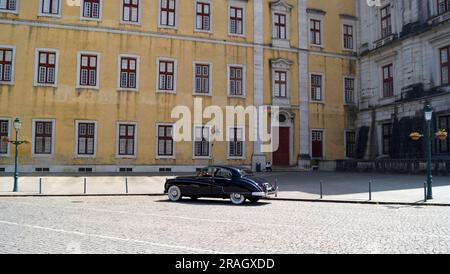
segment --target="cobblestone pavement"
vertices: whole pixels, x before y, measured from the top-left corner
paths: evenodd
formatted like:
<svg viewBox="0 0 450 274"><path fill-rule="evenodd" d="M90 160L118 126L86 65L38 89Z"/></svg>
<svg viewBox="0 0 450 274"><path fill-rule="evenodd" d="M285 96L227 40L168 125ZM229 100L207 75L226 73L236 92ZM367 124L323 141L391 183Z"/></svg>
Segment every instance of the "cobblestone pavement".
<svg viewBox="0 0 450 274"><path fill-rule="evenodd" d="M234 206L228 201L216 200L184 201L180 203L171 203L164 197L138 197L35 198L0 198L0 253L271 253L450 253L450 207L423 207L341 204L265 201L256 205Z"/></svg>

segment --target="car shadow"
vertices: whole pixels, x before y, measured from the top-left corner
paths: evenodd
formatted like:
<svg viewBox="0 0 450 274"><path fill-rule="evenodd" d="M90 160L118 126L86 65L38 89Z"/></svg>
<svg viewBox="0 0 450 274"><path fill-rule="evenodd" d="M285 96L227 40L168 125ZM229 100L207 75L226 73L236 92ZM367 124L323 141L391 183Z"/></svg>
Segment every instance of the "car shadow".
<svg viewBox="0 0 450 274"><path fill-rule="evenodd" d="M211 206L223 206L240 207L238 206L240 205L234 205L231 201L227 200L215 199L207 199L207 198L195 200L191 200L187 198L185 199L181 199L183 200L177 202L173 202L168 199L164 199L155 201L155 202L162 203L183 204L191 205L206 206L206 205ZM266 200L262 200L255 203L245 202L244 204L240 206L249 207L257 207L270 205L271 203Z"/></svg>

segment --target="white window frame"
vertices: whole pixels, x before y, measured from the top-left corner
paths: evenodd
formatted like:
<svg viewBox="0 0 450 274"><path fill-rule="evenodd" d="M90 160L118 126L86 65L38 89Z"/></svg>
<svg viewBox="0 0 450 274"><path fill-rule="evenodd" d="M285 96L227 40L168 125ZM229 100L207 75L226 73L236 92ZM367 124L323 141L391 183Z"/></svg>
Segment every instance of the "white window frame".
<svg viewBox="0 0 450 274"><path fill-rule="evenodd" d="M142 12L143 8L142 4L142 0L138 0L139 2L138 20L138 22L127 21L123 20L123 10L124 0L120 0L120 24L135 25L142 25Z"/></svg>
<svg viewBox="0 0 450 274"><path fill-rule="evenodd" d="M117 90L120 91L139 91L139 82L140 76L139 78L140 72L140 56L136 55L126 54L120 54L118 55L117 68ZM132 58L136 59L136 88L125 88L121 87L121 59L124 58Z"/></svg>
<svg viewBox="0 0 450 274"><path fill-rule="evenodd" d="M80 9L80 20L85 21L102 21L103 9L103 0L100 0L99 13L99 18L95 18L85 17L83 12L84 10L84 1L86 0L82 0L81 2Z"/></svg>
<svg viewBox="0 0 450 274"><path fill-rule="evenodd" d="M358 88L357 84L357 80L355 76L344 75L342 79L343 83L343 97L344 105L356 105L357 103L357 92ZM353 103L350 103L346 102L345 89L346 91L345 82L346 79L352 79L354 83L354 84Z"/></svg>
<svg viewBox="0 0 450 274"><path fill-rule="evenodd" d="M325 15L320 13L309 13L308 16L308 42L311 47L315 47L324 48L325 43L324 38L325 38L324 31L325 33L324 26L324 19ZM311 20L315 20L320 21L320 39L321 44L313 44L311 38L311 29L312 25L311 24Z"/></svg>
<svg viewBox="0 0 450 274"><path fill-rule="evenodd" d="M0 9L0 13L7 13L18 14L19 12L20 6L19 8L20 3L20 0L16 0L16 5L15 3L16 7L15 5L16 9L14 10L6 10Z"/></svg>
<svg viewBox="0 0 450 274"><path fill-rule="evenodd" d="M46 158L54 156L55 152L55 147L56 137L55 132L56 134L56 119L32 119L32 139L31 156L33 157ZM36 126L36 122L51 122L52 124L52 139L51 150L51 154L36 154L35 151L35 138Z"/></svg>
<svg viewBox="0 0 450 274"><path fill-rule="evenodd" d="M227 67L227 93L228 97L235 98L246 98L246 65L240 64L228 64ZM231 69L232 67L241 68L242 70L242 95L232 95L230 92L230 75Z"/></svg>
<svg viewBox="0 0 450 274"><path fill-rule="evenodd" d="M11 118L1 117L0 116L0 120L4 120L8 121L8 135L7 137L11 139L13 137L12 134L12 120ZM0 154L0 158L6 158L10 157L11 153L11 145L9 142L7 145L7 153L5 154ZM1 140L0 140L1 143L3 141Z"/></svg>
<svg viewBox="0 0 450 274"><path fill-rule="evenodd" d="M192 85L193 91L193 95L196 96L212 96L213 92L213 65L211 62L195 61L193 63L193 79L192 77L193 83L193 87ZM196 65L209 65L209 93L197 93L196 90Z"/></svg>
<svg viewBox="0 0 450 274"><path fill-rule="evenodd" d="M158 0L158 14L157 18L158 22L157 21L158 28L173 29L178 29L179 15L179 2L183 0L176 0L175 3L175 16L174 21L175 19L175 24L174 26L162 25L161 22L161 17L162 13L161 8L161 1L163 0Z"/></svg>
<svg viewBox="0 0 450 274"><path fill-rule="evenodd" d="M35 51L35 59L34 80L34 86L37 87L57 87L58 85L58 81L59 61L59 50L57 49L43 48L36 48ZM53 84L38 83L39 70L39 52L44 52L55 53L56 57L55 64L55 83Z"/></svg>
<svg viewBox="0 0 450 274"><path fill-rule="evenodd" d="M8 49L12 50L12 61L11 76L11 80L9 81L0 81L0 85L14 85L15 83L15 74L16 56L16 48L15 46L7 45L0 45L0 48Z"/></svg>
<svg viewBox="0 0 450 274"><path fill-rule="evenodd" d="M341 33L342 37L341 40L342 46L342 50L345 51L353 53L356 52L357 43L357 39L356 34L357 34L356 29L356 22L352 20L346 19L341 19ZM347 48L345 46L345 42L344 29L345 25L347 25L352 26L353 40L353 49ZM322 39L322 43L323 45L323 41Z"/></svg>
<svg viewBox="0 0 450 274"><path fill-rule="evenodd" d="M312 159L321 160L326 159L326 130L322 128L315 128L310 130L310 154ZM313 157L313 153L312 138L313 137L312 134L314 131L322 132L322 157Z"/></svg>
<svg viewBox="0 0 450 274"><path fill-rule="evenodd" d="M100 74L101 58L101 54L97 52L91 51L79 51L77 54L77 79L76 88L79 89L84 89L99 90L100 88ZM85 86L80 84L80 80L81 74L80 76L81 62L81 55L96 55L97 57L97 65L96 86Z"/></svg>
<svg viewBox="0 0 450 274"><path fill-rule="evenodd" d="M161 57L157 57L156 64L156 91L157 93L170 94L176 94L177 92L177 70L178 64L177 59L173 58ZM160 61L164 61L173 62L174 64L174 76L173 91L167 90L160 90L159 87L159 76L160 71L159 69ZM194 75L194 79L195 81L195 77ZM195 66L194 69L195 71ZM194 88L195 90L195 85Z"/></svg>
<svg viewBox="0 0 450 274"><path fill-rule="evenodd" d="M310 102L313 103L324 104L326 100L326 77L325 73L319 72L311 72L309 75L309 94ZM312 76L315 75L320 75L322 79L322 89L321 93L322 97L321 100L313 100L311 92L312 90Z"/></svg>
<svg viewBox="0 0 450 274"><path fill-rule="evenodd" d="M271 21L272 42L274 46L279 47L290 48L291 30L291 20L292 6L288 4L283 0L277 0L279 1L272 2L270 7ZM275 26L275 13L285 15L286 19L286 39L277 38L277 32Z"/></svg>
<svg viewBox="0 0 450 274"><path fill-rule="evenodd" d="M56 0L59 4L59 9L57 14L54 14L42 13L43 4L44 3L42 2L46 0L39 0L38 11L38 16L43 17L52 17L61 18L62 16L62 10L63 6L62 4L62 0Z"/></svg>
<svg viewBox="0 0 450 274"><path fill-rule="evenodd" d="M242 37L246 37L246 29L247 23L246 25L247 17L247 1L237 0L229 0L228 3L228 20L227 18L228 24L228 34L229 36ZM238 34L234 33L231 32L231 7L242 8L243 15L242 22L242 34Z"/></svg>
<svg viewBox="0 0 450 274"><path fill-rule="evenodd" d="M245 159L246 151L246 134L245 127L243 126L227 126L227 159L230 160L243 160ZM230 154L231 130L236 128L242 130L243 139L242 142L242 156L231 156Z"/></svg>
<svg viewBox="0 0 450 274"><path fill-rule="evenodd" d="M196 124L193 126L192 137L192 156L193 160L207 160L212 159L212 147L213 149L212 143L213 145L212 138L211 126L209 125L204 125ZM209 155L207 156L195 156L195 133L195 129L199 127L206 128L208 128L209 134Z"/></svg>
<svg viewBox="0 0 450 274"><path fill-rule="evenodd" d="M116 123L116 158L119 159L137 159L137 154L138 154L137 150L138 146L137 147L138 137L138 123L136 122L120 121ZM134 155L120 155L119 151L120 129L120 125L133 125L135 126L134 145Z"/></svg>
<svg viewBox="0 0 450 274"><path fill-rule="evenodd" d="M176 143L174 139L173 142L172 149L173 155L171 156L163 156L159 155L159 141L158 143L159 137L159 126L171 126L172 128L172 138L174 138L173 136L175 132L175 124L171 123L156 123L155 130L155 159L176 159Z"/></svg>
<svg viewBox="0 0 450 274"><path fill-rule="evenodd" d="M97 150L98 130L98 126L97 121L93 120L76 120L75 123L75 148L74 152L75 158L88 158L92 159L96 158L97 154ZM79 143L78 142L79 124L81 123L88 123L93 124L95 125L94 142L94 154L92 155L87 155L79 154L78 151L78 147Z"/></svg>
<svg viewBox="0 0 450 274"><path fill-rule="evenodd" d="M211 0L198 0L194 1L194 32L201 33L213 33L214 31L214 2ZM198 29L197 26L197 3L199 2L208 3L210 6L210 29L208 30Z"/></svg>
<svg viewBox="0 0 450 274"><path fill-rule="evenodd" d="M293 62L289 60L281 58L277 58L279 59L271 60L271 95L274 105L288 105L290 104L291 96L291 67L293 64ZM277 71L286 72L286 97L276 97L275 94L275 72Z"/></svg>

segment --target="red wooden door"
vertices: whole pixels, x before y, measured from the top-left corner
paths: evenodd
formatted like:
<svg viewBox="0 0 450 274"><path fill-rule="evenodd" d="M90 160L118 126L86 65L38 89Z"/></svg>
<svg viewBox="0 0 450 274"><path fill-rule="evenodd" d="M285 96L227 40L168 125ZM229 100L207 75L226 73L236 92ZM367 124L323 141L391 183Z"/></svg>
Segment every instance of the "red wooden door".
<svg viewBox="0 0 450 274"><path fill-rule="evenodd" d="M290 128L286 127L282 127L280 128L279 129L279 146L278 150L273 153L273 165L276 166L289 166L290 164Z"/></svg>
<svg viewBox="0 0 450 274"><path fill-rule="evenodd" d="M321 131L313 131L312 134L312 157L315 158L322 158L323 156L323 132Z"/></svg>

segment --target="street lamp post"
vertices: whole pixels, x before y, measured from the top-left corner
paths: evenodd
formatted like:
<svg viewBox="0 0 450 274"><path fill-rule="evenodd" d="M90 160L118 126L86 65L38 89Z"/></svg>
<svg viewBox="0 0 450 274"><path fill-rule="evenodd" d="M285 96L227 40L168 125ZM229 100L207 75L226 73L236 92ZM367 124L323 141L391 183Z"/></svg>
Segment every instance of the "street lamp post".
<svg viewBox="0 0 450 274"><path fill-rule="evenodd" d="M18 188L19 170L19 165L18 152L18 148L19 146L22 142L19 141L19 131L22 125L22 124L19 118L16 118L14 122L14 126L16 134L16 137L14 142L11 143L15 145L15 164L14 179L14 183L13 192L18 192Z"/></svg>
<svg viewBox="0 0 450 274"><path fill-rule="evenodd" d="M432 171L432 144L431 127L431 123L433 112L433 108L428 104L427 104L424 109L425 118L427 126L425 139L427 148L427 199L429 200L433 199L432 186L433 182Z"/></svg>

